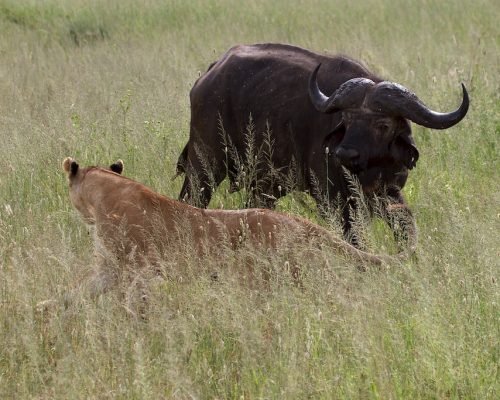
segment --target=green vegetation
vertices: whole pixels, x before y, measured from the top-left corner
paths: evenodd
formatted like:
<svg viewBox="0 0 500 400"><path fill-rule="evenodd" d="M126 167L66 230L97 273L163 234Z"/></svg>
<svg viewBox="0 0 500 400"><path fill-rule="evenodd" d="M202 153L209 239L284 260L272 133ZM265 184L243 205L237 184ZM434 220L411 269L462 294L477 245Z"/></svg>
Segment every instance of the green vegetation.
<svg viewBox="0 0 500 400"><path fill-rule="evenodd" d="M500 35L498 2L487 0L368 1L286 0L234 2L227 0L64 1L0 0L0 398L138 398L225 398L494 399L499 397L500 161ZM195 272L183 283L173 279L151 284L150 302L145 320L129 316L118 293L111 293L94 302L84 298L75 310L57 310L45 317L35 312L38 301L60 296L93 266L93 247L88 231L70 205L61 160L70 154L83 164L108 164L122 157L126 174L171 197L177 197L182 179L171 181L178 155L189 135L189 90L201 71L233 44L258 42L286 42L329 53L341 52L360 59L373 70L414 90L432 108L447 111L458 105L462 80L470 91L471 108L463 123L444 132L413 127L421 157L404 191L419 223L420 242L415 260L380 271L361 272L325 249L312 257L298 246L299 262L305 275L302 286L296 287L282 270L289 256L284 251L265 259L253 254L231 254L224 260L206 260L207 268L223 269L223 279L217 285ZM235 271L249 256L273 273L270 283L243 284ZM375 222L372 231L374 249L381 252L392 246L385 228ZM212 206L238 207L242 203L222 186ZM281 200L281 209L307 215L297 196Z"/></svg>

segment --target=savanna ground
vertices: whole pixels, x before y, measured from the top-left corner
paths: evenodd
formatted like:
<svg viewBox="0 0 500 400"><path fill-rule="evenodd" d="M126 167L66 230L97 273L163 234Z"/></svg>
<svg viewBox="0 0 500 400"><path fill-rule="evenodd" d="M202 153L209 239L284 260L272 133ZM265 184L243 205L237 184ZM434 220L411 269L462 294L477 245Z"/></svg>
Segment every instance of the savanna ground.
<svg viewBox="0 0 500 400"><path fill-rule="evenodd" d="M499 7L496 1L283 1L130 1L0 0L0 398L105 398L269 398L498 399L499 333L500 186ZM463 123L444 132L413 127L421 157L404 191L418 221L420 240L415 259L380 271L361 272L328 250L298 260L305 274L300 288L290 282L283 268L288 256L285 251L261 260L254 254L235 254L223 261L211 260L206 263L225 272L217 284L197 272L189 256L182 266L193 273L183 282L174 279L152 284L147 315L143 320L129 316L119 295L112 293L94 301L82 299L76 310L58 310L44 319L35 310L38 301L60 296L93 266L92 238L69 202L61 161L68 154L85 164L108 164L121 157L125 163L125 174L175 198L182 179L171 181L177 157L188 136L189 116L188 91L202 70L235 43L286 42L319 51L348 54L389 79L411 88L432 108L448 112L460 102L462 80L470 91L471 108ZM254 257L273 274L267 286L239 284L235 271L246 257ZM394 246L383 224L374 222L367 231L372 251L384 252ZM241 196L228 194L223 184L211 206L241 207ZM280 209L310 217L313 213L292 195L280 202Z"/></svg>

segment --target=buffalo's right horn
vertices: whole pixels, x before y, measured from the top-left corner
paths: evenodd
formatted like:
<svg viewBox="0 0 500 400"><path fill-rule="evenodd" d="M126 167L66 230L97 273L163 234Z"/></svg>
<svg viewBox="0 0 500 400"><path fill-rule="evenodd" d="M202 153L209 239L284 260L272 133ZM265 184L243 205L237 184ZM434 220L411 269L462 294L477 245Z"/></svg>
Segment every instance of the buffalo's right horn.
<svg viewBox="0 0 500 400"><path fill-rule="evenodd" d="M375 85L375 84L372 80L364 78L354 78L345 82L329 97L325 96L319 89L317 79L317 74L321 64L319 64L312 73L309 80L309 93L311 101L317 110L324 113L329 113L343 109L360 107L364 100L368 88Z"/></svg>
<svg viewBox="0 0 500 400"><path fill-rule="evenodd" d="M377 86L371 97L370 108L389 114L401 116L410 120L419 125L433 129L446 129L460 122L465 116L469 107L469 97L465 87L462 83L463 97L462 102L459 108L452 112L446 113L435 112L429 108L413 93L404 87L398 84L390 82L380 82Z"/></svg>

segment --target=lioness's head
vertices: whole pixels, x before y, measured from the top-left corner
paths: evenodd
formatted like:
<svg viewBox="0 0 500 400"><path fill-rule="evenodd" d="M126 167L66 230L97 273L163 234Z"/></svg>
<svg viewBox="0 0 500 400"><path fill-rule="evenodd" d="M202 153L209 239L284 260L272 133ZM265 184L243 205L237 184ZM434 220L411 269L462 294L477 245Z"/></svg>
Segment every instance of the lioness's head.
<svg viewBox="0 0 500 400"><path fill-rule="evenodd" d="M94 212L93 208L86 199L86 194L82 189L81 184L87 173L92 170L98 167L91 167L81 168L77 162L71 157L66 157L63 161L62 166L64 171L67 173L70 191L69 192L71 201L74 206L81 214L85 222L89 224L95 224ZM109 170L117 174L123 173L124 165L122 160L119 160L109 166Z"/></svg>
<svg viewBox="0 0 500 400"><path fill-rule="evenodd" d="M62 166L68 175L69 179L75 178L80 168L78 163L71 157L66 157L63 161ZM122 174L124 167L124 162L120 159L114 163L109 166L110 170L118 174Z"/></svg>

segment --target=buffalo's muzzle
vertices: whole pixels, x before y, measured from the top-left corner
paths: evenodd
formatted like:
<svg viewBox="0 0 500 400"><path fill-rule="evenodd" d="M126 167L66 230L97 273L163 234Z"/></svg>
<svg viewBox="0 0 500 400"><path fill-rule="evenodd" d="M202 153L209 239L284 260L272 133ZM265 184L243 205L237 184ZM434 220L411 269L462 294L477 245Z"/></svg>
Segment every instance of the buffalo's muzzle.
<svg viewBox="0 0 500 400"><path fill-rule="evenodd" d="M353 166L357 165L360 157L360 155L358 151L352 148L348 148L341 146L337 148L335 152L335 156L340 160L343 165L349 166Z"/></svg>

